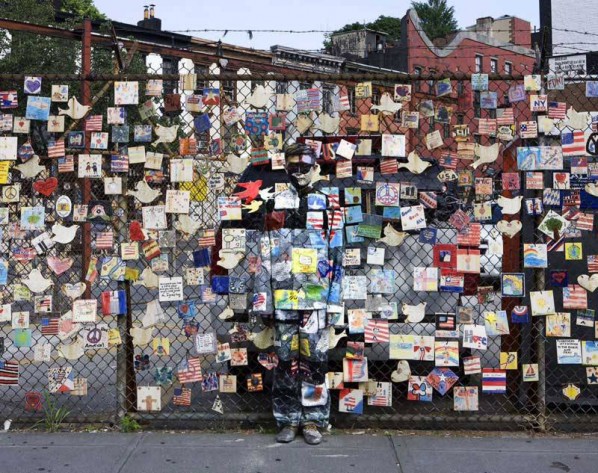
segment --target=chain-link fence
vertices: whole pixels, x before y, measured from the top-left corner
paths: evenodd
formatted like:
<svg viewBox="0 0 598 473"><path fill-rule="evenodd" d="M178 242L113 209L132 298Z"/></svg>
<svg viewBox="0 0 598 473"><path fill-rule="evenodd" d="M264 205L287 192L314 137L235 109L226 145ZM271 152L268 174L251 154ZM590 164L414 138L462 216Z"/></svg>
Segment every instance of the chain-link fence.
<svg viewBox="0 0 598 473"><path fill-rule="evenodd" d="M598 105L593 83L582 78L562 80L548 76L504 77L473 74L423 78L405 74L321 75L261 68L234 72L181 60L174 63L147 56L147 73L115 65L116 76L104 69L96 74L1 76L3 158L7 160L2 184L4 280L2 330L2 416L25 422L37 419L50 405L64 406L77 421L113 421L127 414L158 423L184 421L265 423L270 419L274 350L262 320L252 314L256 220L288 184L282 149L291 142L305 142L319 155L319 177L313 188L324 195L343 221L335 230L343 245L343 310L331 315L328 385L332 396L332 424L422 428L578 428L597 419L594 300L592 277L577 279L596 271L593 231L595 165L592 133ZM365 358L366 375L349 366ZM111 63L105 49L94 65ZM75 96L93 107L81 110Z"/></svg>

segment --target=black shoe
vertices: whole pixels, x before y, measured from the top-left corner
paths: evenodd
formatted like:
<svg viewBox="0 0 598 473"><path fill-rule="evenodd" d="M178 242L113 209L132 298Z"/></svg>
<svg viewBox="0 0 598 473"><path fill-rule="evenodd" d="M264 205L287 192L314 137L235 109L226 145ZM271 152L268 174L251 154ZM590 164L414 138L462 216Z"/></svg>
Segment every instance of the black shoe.
<svg viewBox="0 0 598 473"><path fill-rule="evenodd" d="M276 442L281 443L287 443L292 442L295 438L298 430L296 426L284 426L279 432L276 436Z"/></svg>
<svg viewBox="0 0 598 473"><path fill-rule="evenodd" d="M302 433L303 431L303 436L306 443L310 445L316 445L320 444L322 439L322 435L315 424L306 424L303 428Z"/></svg>

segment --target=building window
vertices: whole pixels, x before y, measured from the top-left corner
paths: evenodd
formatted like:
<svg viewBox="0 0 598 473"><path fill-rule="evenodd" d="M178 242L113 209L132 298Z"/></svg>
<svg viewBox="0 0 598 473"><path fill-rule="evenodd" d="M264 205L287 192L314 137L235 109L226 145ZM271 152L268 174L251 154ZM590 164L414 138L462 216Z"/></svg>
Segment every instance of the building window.
<svg viewBox="0 0 598 473"><path fill-rule="evenodd" d="M309 82L301 82L299 85L299 90L306 90L312 88L312 84Z"/></svg>
<svg viewBox="0 0 598 473"><path fill-rule="evenodd" d="M503 104L506 106L510 106L509 94L508 93L504 93L503 98Z"/></svg>
<svg viewBox="0 0 598 473"><path fill-rule="evenodd" d="M460 113L458 114L457 115L457 124L460 125L464 124L464 114Z"/></svg>
<svg viewBox="0 0 598 473"><path fill-rule="evenodd" d="M483 56L481 55L476 54L475 59L475 73L481 73L483 70Z"/></svg>
<svg viewBox="0 0 598 473"><path fill-rule="evenodd" d="M414 82L414 89L416 92L420 92L421 90L421 81L416 79ZM421 76L422 72L422 68L420 67L415 67L414 70L414 74L417 76Z"/></svg>
<svg viewBox="0 0 598 473"><path fill-rule="evenodd" d="M512 63L508 62L505 62L504 70L507 75L512 75Z"/></svg>
<svg viewBox="0 0 598 473"><path fill-rule="evenodd" d="M463 96L465 88L464 83L461 79L457 83L457 92L458 96Z"/></svg>
<svg viewBox="0 0 598 473"><path fill-rule="evenodd" d="M178 60L173 58L163 58L162 70L163 74L178 74ZM178 81L163 81L163 89L165 94L170 94L175 93L175 90L178 90Z"/></svg>
<svg viewBox="0 0 598 473"><path fill-rule="evenodd" d="M324 85L322 89L322 112L330 114L334 111L334 85Z"/></svg>
<svg viewBox="0 0 598 473"><path fill-rule="evenodd" d="M493 73L497 73L498 71L498 59L494 58L491 58L490 61L490 72Z"/></svg>
<svg viewBox="0 0 598 473"><path fill-rule="evenodd" d="M348 90L348 94L350 110L349 111L351 115L356 115L356 105L355 88L353 87L349 87Z"/></svg>
<svg viewBox="0 0 598 473"><path fill-rule="evenodd" d="M236 86L237 82L230 80L226 80L221 83L221 92L229 104L236 103L236 95L237 91Z"/></svg>
<svg viewBox="0 0 598 473"><path fill-rule="evenodd" d="M443 126L444 135L444 139L448 139L451 137L450 126L447 122Z"/></svg>
<svg viewBox="0 0 598 473"><path fill-rule="evenodd" d="M280 81L276 83L276 94L286 94L288 90L288 82Z"/></svg>
<svg viewBox="0 0 598 473"><path fill-rule="evenodd" d="M474 117L477 118L481 118L481 112L480 95L480 91L474 91Z"/></svg>
<svg viewBox="0 0 598 473"><path fill-rule="evenodd" d="M496 119L497 115L496 109L489 109L488 112L488 117L491 119Z"/></svg>
<svg viewBox="0 0 598 473"><path fill-rule="evenodd" d="M380 90L378 89L373 89L372 93L372 97L371 101L372 105L380 105ZM378 114L378 110L373 110L369 113L374 114Z"/></svg>
<svg viewBox="0 0 598 473"><path fill-rule="evenodd" d="M433 94L436 91L434 90L435 84L435 80L433 79L428 79L427 83L429 92ZM430 69L429 74L432 75L436 75L436 70L432 69Z"/></svg>
<svg viewBox="0 0 598 473"><path fill-rule="evenodd" d="M199 65L195 65L194 70L195 74L200 75L207 75L209 71L207 66ZM197 79L196 86L196 90L202 91L203 89L208 87L208 81L207 81L203 79Z"/></svg>

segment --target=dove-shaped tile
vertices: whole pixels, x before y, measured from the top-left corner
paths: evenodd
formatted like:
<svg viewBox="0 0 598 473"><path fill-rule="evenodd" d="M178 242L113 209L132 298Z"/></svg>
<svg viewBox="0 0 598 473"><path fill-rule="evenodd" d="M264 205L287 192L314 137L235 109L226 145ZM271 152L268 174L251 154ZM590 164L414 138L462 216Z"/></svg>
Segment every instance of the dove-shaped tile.
<svg viewBox="0 0 598 473"><path fill-rule="evenodd" d="M416 305L410 305L403 302L402 307L403 314L407 316L406 322L413 323L419 323L424 319L425 315L425 311L427 303L423 302Z"/></svg>
<svg viewBox="0 0 598 473"><path fill-rule="evenodd" d="M183 234L184 239L188 239L196 233L199 229L201 225L200 223L193 219L188 215L184 214L179 216L177 222L175 222L175 228Z"/></svg>
<svg viewBox="0 0 598 473"><path fill-rule="evenodd" d="M84 341L83 337L78 336L76 340L69 344L61 343L57 346L57 350L60 356L68 360L76 360L80 358L84 353Z"/></svg>
<svg viewBox="0 0 598 473"><path fill-rule="evenodd" d="M244 253L237 252L233 253L229 253L220 251L219 254L220 258L216 265L223 267L228 270L235 268L244 256Z"/></svg>
<svg viewBox="0 0 598 473"><path fill-rule="evenodd" d="M148 204L154 201L157 197L161 195L161 191L159 190L152 189L146 181L142 179L135 184L135 190L128 190L127 195L133 196L142 203Z"/></svg>
<svg viewBox="0 0 598 473"><path fill-rule="evenodd" d="M251 95L245 100L245 104L246 103L257 109L266 107L271 95L266 89L263 85L257 85Z"/></svg>
<svg viewBox="0 0 598 473"><path fill-rule="evenodd" d="M46 170L45 166L40 165L40 160L39 156L35 155L33 157L24 163L16 166L15 167L21 174L23 178L33 178L43 171Z"/></svg>
<svg viewBox="0 0 598 473"><path fill-rule="evenodd" d="M63 244L67 244L73 241L79 228L79 225L73 225L69 227L64 226L56 222L52 227L52 234L53 232L52 240L58 243Z"/></svg>
<svg viewBox="0 0 598 473"><path fill-rule="evenodd" d="M180 125L175 125L167 127L161 125L157 125L154 129L154 133L158 136L158 139L153 142L152 145L154 147L161 143L172 143L176 139L178 130Z"/></svg>
<svg viewBox="0 0 598 473"><path fill-rule="evenodd" d="M398 231L388 222L384 230L384 237L376 241L384 243L389 246L398 246L402 244L408 235L407 233Z"/></svg>
<svg viewBox="0 0 598 473"><path fill-rule="evenodd" d="M88 112L91 108L91 106L87 106L81 105L78 101L76 97L72 97L67 101L68 109L59 109L59 115L67 115L73 119L78 120L84 117Z"/></svg>
<svg viewBox="0 0 598 473"><path fill-rule="evenodd" d="M340 116L334 117L326 113L320 114L316 123L315 128L320 130L326 133L334 133L338 130L340 122Z"/></svg>
<svg viewBox="0 0 598 473"><path fill-rule="evenodd" d="M242 174L245 170L249 164L249 160L246 158L242 158L233 154L229 154L226 159L226 171L235 174Z"/></svg>
<svg viewBox="0 0 598 473"><path fill-rule="evenodd" d="M274 328L270 327L265 327L263 330L257 333L253 334L251 338L253 343L258 349L263 350L273 345L275 340L274 341L275 333Z"/></svg>
<svg viewBox="0 0 598 473"><path fill-rule="evenodd" d="M394 102L393 98L390 93L386 92L381 96L379 105L372 105L370 110L376 110L380 111L383 115L393 115L403 108L401 103Z"/></svg>
<svg viewBox="0 0 598 473"><path fill-rule="evenodd" d="M154 327L143 328L141 327L132 327L130 330L130 334L133 339L133 346L147 346L152 339L153 335Z"/></svg>
<svg viewBox="0 0 598 473"><path fill-rule="evenodd" d="M144 286L149 289L153 289L158 288L159 280L158 276L152 271L150 267L146 267L142 272L139 279L132 284L135 285L140 285Z"/></svg>
<svg viewBox="0 0 598 473"><path fill-rule="evenodd" d="M425 161L420 158L416 151L411 151L408 156L408 163L398 163L398 168L407 168L411 173L416 174L420 174L426 170L431 164Z"/></svg>
<svg viewBox="0 0 598 473"><path fill-rule="evenodd" d="M474 147L475 155L478 159L470 165L475 169L484 164L489 164L496 161L498 157L500 148L500 143L495 143L494 145L488 146L477 144L476 143Z"/></svg>
<svg viewBox="0 0 598 473"><path fill-rule="evenodd" d="M22 279L21 282L26 286L34 293L41 293L47 290L51 286L53 285L53 281L50 279L44 278L41 272L38 268L32 269L27 277Z"/></svg>

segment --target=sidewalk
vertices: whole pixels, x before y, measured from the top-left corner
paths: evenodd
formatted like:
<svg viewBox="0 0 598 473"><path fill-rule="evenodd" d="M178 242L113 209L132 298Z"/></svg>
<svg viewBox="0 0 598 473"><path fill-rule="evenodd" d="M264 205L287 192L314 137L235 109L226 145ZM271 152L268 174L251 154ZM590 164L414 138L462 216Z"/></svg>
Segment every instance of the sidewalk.
<svg viewBox="0 0 598 473"><path fill-rule="evenodd" d="M456 433L452 436L422 433L391 436L366 434L362 435L340 434L326 435L321 446L309 447L300 438L288 445L275 444L273 436L245 432L220 434L214 433L186 433L148 432L132 434L112 433L30 433L11 432L0 434L0 473L16 472L21 473L45 472L64 473L186 473L190 472L229 473L311 472L440 473L561 473L587 473L596 471L598 459L598 437L586 436L579 438L551 437L531 437L515 434L470 434Z"/></svg>

